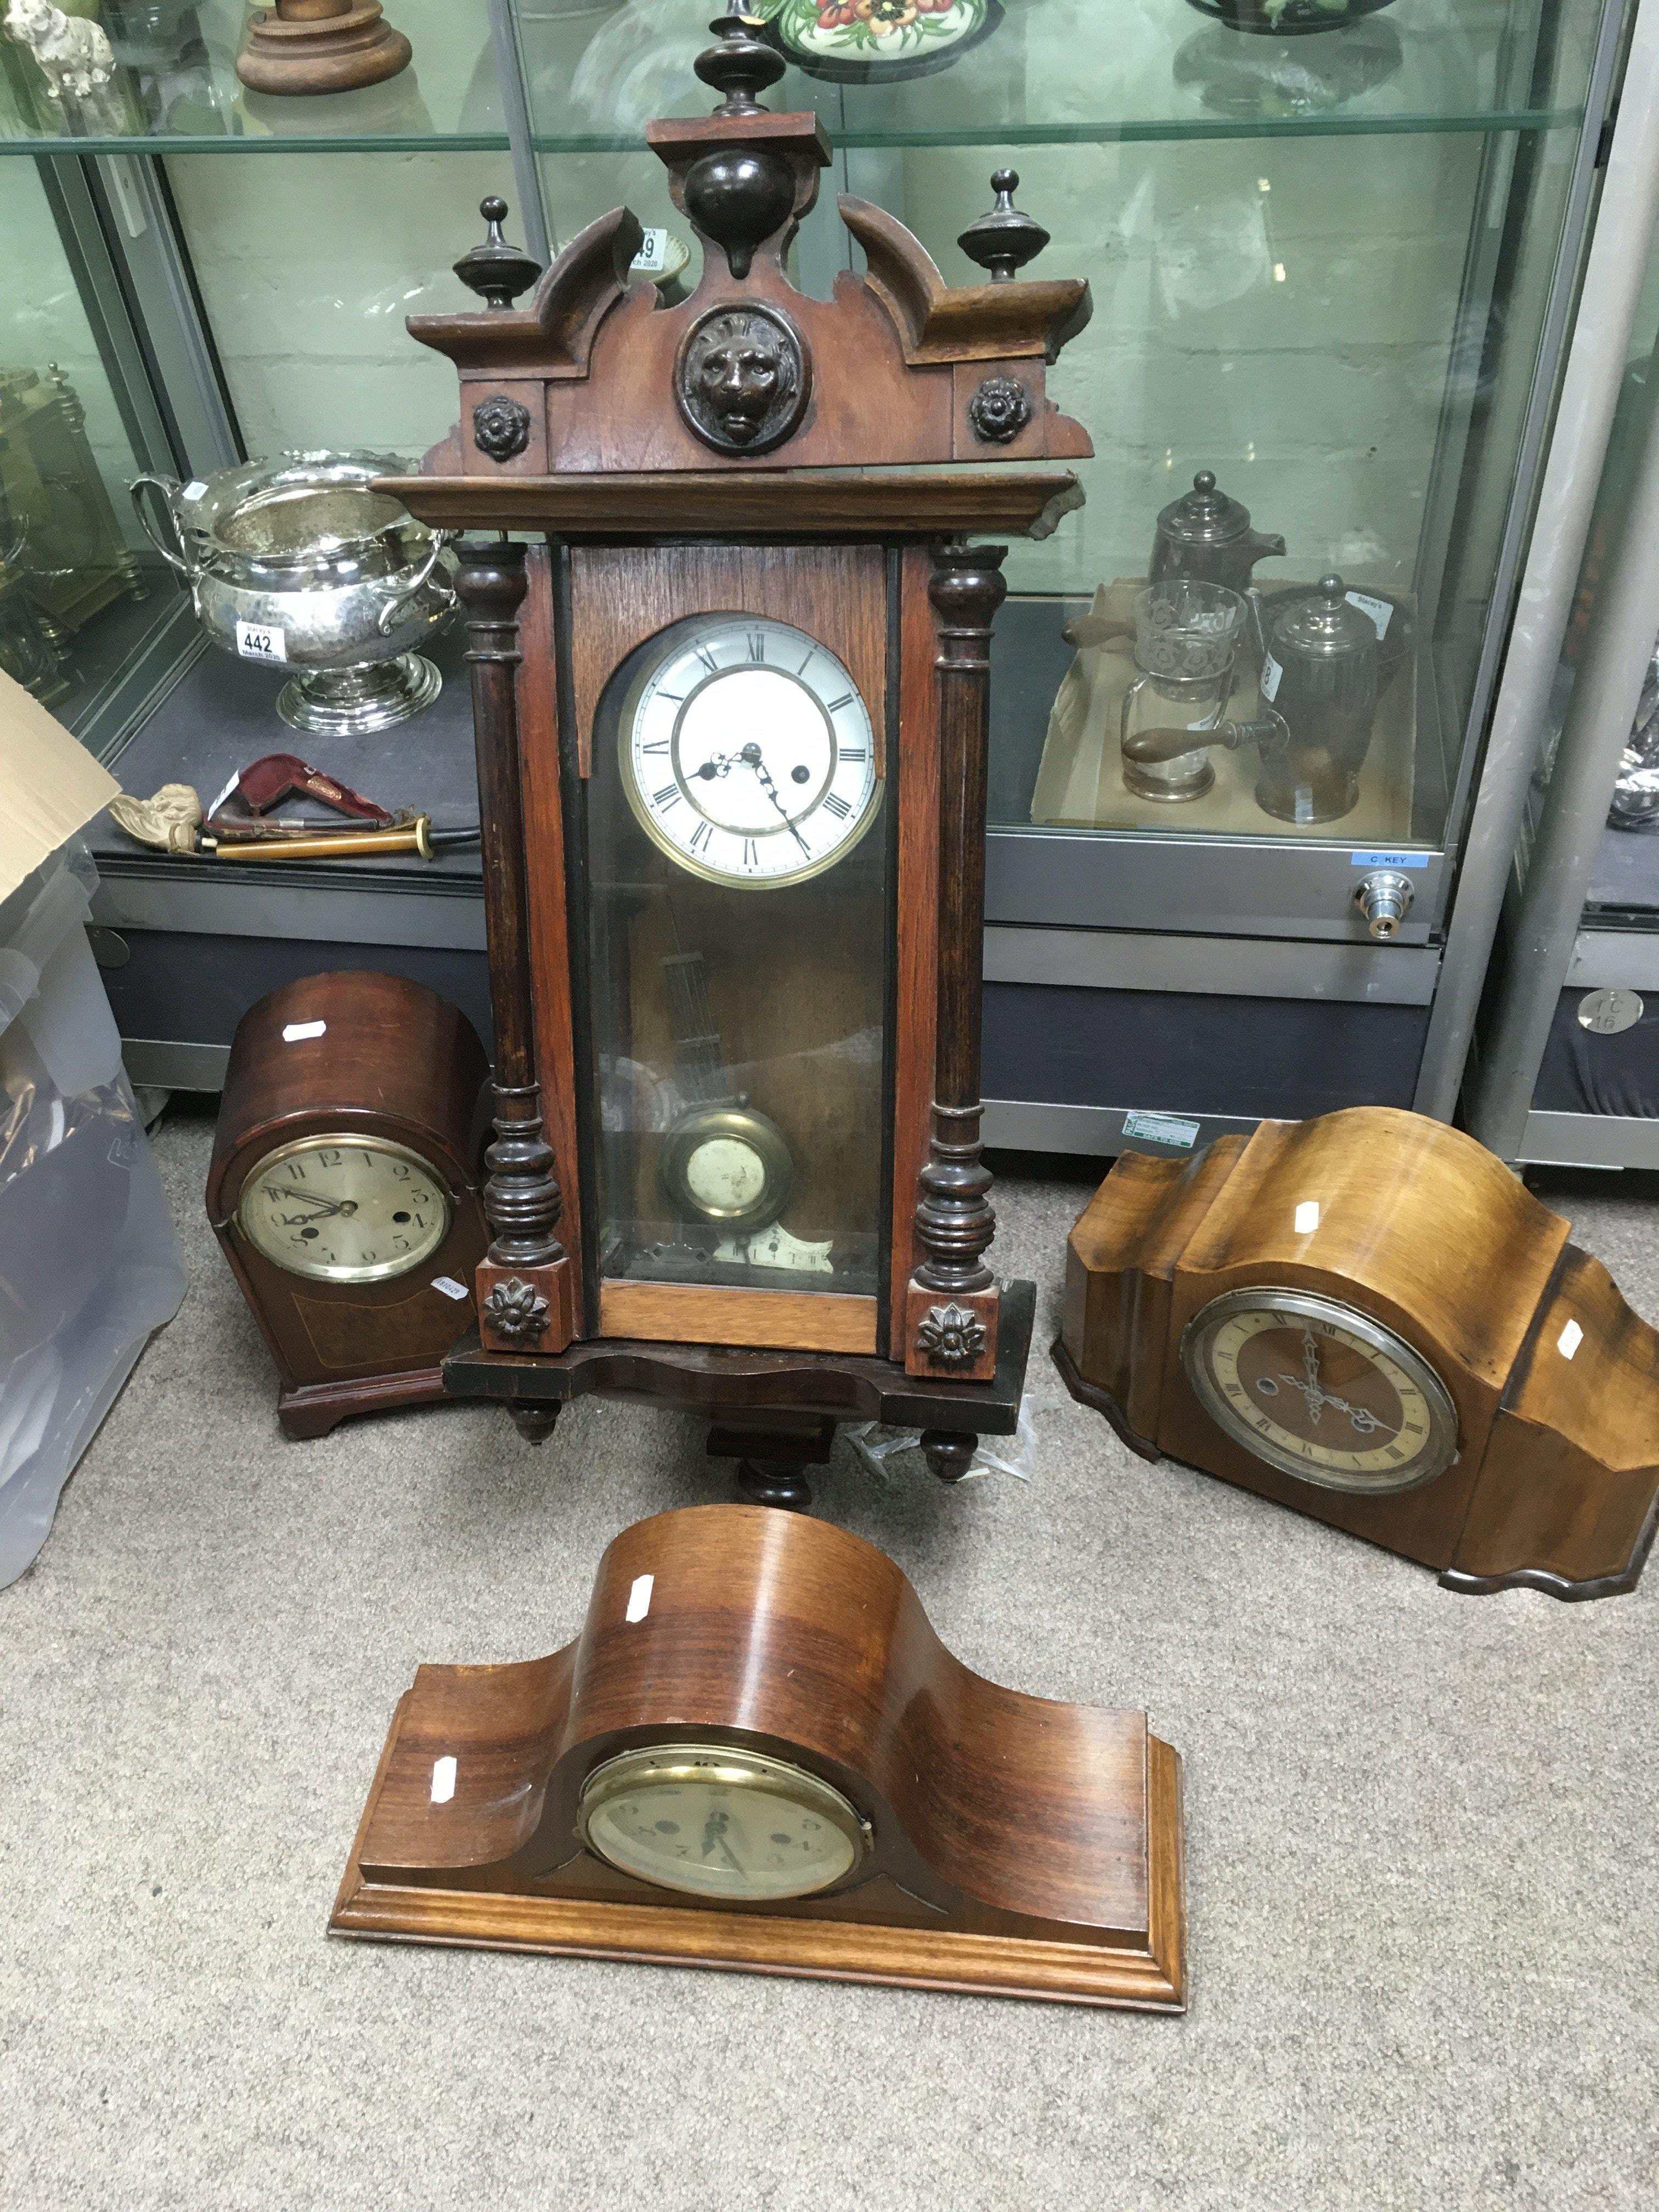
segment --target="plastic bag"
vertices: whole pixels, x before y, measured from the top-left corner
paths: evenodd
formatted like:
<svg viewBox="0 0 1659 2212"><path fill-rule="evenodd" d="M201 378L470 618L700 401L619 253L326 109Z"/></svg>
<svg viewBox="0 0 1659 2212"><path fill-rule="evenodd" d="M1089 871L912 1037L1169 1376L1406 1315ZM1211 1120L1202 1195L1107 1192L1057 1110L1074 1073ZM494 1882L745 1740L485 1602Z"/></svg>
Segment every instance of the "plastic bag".
<svg viewBox="0 0 1659 2212"><path fill-rule="evenodd" d="M187 1282L170 1210L121 1065L119 1039L84 932L95 876L83 850L67 847L0 908L0 1588L25 1572L45 1542L63 1488L152 1331L178 1311Z"/></svg>
<svg viewBox="0 0 1659 2212"><path fill-rule="evenodd" d="M1022 1398L1015 1435L980 1437L975 1455L962 1480L969 1480L987 1474L1006 1474L1029 1482L1036 1470L1036 1437L1030 1395ZM848 1429L847 1435L860 1463L883 1485L890 1480L886 1462L900 1453L920 1450L920 1431L868 1423Z"/></svg>

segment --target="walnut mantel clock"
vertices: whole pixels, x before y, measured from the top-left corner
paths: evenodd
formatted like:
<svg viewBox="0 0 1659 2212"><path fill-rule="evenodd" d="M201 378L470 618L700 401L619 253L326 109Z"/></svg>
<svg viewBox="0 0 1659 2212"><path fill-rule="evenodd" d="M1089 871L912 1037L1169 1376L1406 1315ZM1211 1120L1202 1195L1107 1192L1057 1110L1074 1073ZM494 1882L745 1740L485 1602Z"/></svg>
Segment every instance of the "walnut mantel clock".
<svg viewBox="0 0 1659 2212"><path fill-rule="evenodd" d="M816 117L768 112L757 98L783 67L753 22L727 15L696 69L724 98L710 117L653 124L647 135L704 253L696 290L675 307L628 274L641 228L625 209L590 225L514 307L537 269L501 237L501 204L485 203L489 236L456 265L487 311L414 318L410 331L459 367L459 426L395 492L422 520L479 533L457 547L472 670L495 1034L496 1115L485 1202L494 1238L478 1274L480 1339L447 1363L449 1388L508 1402L527 1433L545 1434L562 1402L592 1389L708 1412L712 1448L742 1458L750 1496L795 1504L840 1419L881 1418L920 1429L936 1473L960 1475L978 1434L1013 1429L1030 1327L1031 1287L997 1281L986 1258L995 1225L979 1139L979 1005L989 640L1005 549L969 544L979 533L1042 532L1082 495L1066 463L1092 449L1044 395L1045 366L1089 315L1085 284L1017 276L1048 235L1013 204L1011 173L962 241L989 281L952 289L908 230L876 207L843 197L839 212L867 264L823 302L791 285L784 257L830 154Z"/></svg>
<svg viewBox="0 0 1659 2212"><path fill-rule="evenodd" d="M1123 1156L1071 1233L1059 1366L1074 1395L1105 1413L1127 1443L1148 1459L1166 1454L1440 1570L1444 1585L1473 1595L1522 1585L1578 1601L1628 1592L1639 1577L1659 1515L1659 1336L1631 1310L1601 1264L1568 1243L1569 1228L1471 1136L1402 1110L1363 1108L1220 1139L1191 1162Z"/></svg>

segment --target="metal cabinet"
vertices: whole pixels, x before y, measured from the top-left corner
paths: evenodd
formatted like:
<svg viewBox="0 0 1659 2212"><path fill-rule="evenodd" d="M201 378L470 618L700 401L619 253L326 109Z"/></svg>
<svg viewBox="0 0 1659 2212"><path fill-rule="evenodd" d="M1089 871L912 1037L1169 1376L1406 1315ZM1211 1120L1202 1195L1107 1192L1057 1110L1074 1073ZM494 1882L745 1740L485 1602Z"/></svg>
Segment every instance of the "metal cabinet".
<svg viewBox="0 0 1659 2212"><path fill-rule="evenodd" d="M956 241L1005 167L1053 243L1035 266L1090 277L1095 319L1054 368L1055 399L1094 434L1084 507L1011 556L994 653L985 1060L992 1141L1105 1153L1127 1142L1181 1149L1222 1129L1369 1098L1450 1112L1496 910L1491 886L1513 788L1499 688L1629 29L1626 0L1401 0L1379 9L1251 7L1260 33L1233 28L1222 0L970 0L856 14L857 66L823 65L844 9L755 0L798 44L774 104L820 111L836 155L795 250L798 282L823 295L857 252L833 211L837 190L878 201L915 228L953 281L975 276ZM100 500L58 490L109 538L112 597L54 617L47 528L8 560L36 633L0 653L55 655L58 707L135 787L162 766L204 781L228 744L280 745L269 671L204 659L187 610L127 519L123 483L140 466L198 476L248 453L367 444L416 453L447 431L453 403L446 365L407 341L404 314L458 299L448 264L475 238L477 199L497 191L538 255L623 199L649 228L647 272L672 287L685 230L642 134L653 114L696 111L708 0L387 0L414 65L382 85L303 100L247 93L234 76L240 0L149 7L100 0L118 65L113 100L89 119L43 97L27 56L0 41L0 234L24 281L0 310L0 441L11 374L73 392ZM207 1083L228 1042L240 972L251 996L295 958L408 959L442 989L479 953L476 866L452 855L432 870L292 868L244 889L130 848L100 833L111 988L148 1079ZM1194 497L1249 516L1263 543L1219 696L1174 720L1202 739L1210 722L1245 737L1193 750L1173 791L1125 777L1122 716L1160 513ZM1271 759L1312 757L1319 733L1273 705L1285 623L1334 574L1342 620L1371 625L1371 701L1346 785L1264 804ZM465 774L445 776L452 686L427 730L333 745L321 766L387 800L466 809ZM951 41L955 10L981 34Z"/></svg>
<svg viewBox="0 0 1659 2212"><path fill-rule="evenodd" d="M1622 223L1598 238L1598 253L1616 276L1581 319L1573 367L1595 351L1604 449L1587 451L1579 485L1584 518L1559 550L1572 599L1551 656L1543 655L1525 729L1528 776L1508 870L1504 909L1472 1066L1469 1125L1498 1153L1514 1161L1607 1167L1659 1167L1659 762L1656 761L1659 598L1659 235L1652 157L1659 134L1659 72L1640 33L1632 54L1608 195L1622 194Z"/></svg>

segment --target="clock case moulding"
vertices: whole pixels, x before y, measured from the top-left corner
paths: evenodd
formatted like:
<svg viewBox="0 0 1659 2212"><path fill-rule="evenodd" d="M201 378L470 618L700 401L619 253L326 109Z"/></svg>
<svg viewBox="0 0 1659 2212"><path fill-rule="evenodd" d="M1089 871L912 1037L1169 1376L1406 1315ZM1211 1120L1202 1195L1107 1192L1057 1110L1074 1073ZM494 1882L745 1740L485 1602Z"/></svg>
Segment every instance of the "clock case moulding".
<svg viewBox="0 0 1659 2212"><path fill-rule="evenodd" d="M628 210L606 214L567 246L518 309L536 265L501 239L501 203L485 203L490 234L456 269L491 304L486 312L412 317L410 333L457 365L461 420L415 475L383 483L419 518L447 531L521 532L532 544L470 538L456 547L473 684L496 1060L495 1133L484 1198L493 1242L477 1275L480 1335L446 1363L452 1391L505 1401L527 1436L548 1434L563 1401L594 1389L712 1414L711 1449L743 1457L749 1495L804 1504L801 1465L826 1458L837 1420L875 1418L921 1427L931 1465L947 1480L967 1471L977 1435L1014 1431L1030 1324L1031 1286L998 1283L983 1258L994 1227L980 1148L980 1012L989 633L1005 591L1001 549L967 544L981 532L1042 534L1083 496L1067 462L1092 452L1085 433L1046 399L1045 368L1091 313L1085 283L1016 277L1048 234L1013 205L1012 173L997 176L995 206L963 234L991 281L951 288L904 226L872 204L843 196L839 212L867 263L821 302L793 288L783 258L831 156L817 117L767 112L754 97L781 72L780 58L736 15L720 20L697 72L726 97L711 117L653 123L647 135L704 251L697 289L678 307L628 274L643 234ZM579 1097L585 986L583 809L599 693L632 647L696 612L774 615L821 636L863 680L897 819L886 985L891 1073L883 1128L869 1133L890 1164L877 1296L599 1281ZM701 374L708 334L740 337L770 365L722 411Z"/></svg>
<svg viewBox="0 0 1659 2212"><path fill-rule="evenodd" d="M470 1285L489 1238L481 1200L480 1152L489 1066L473 1027L448 1001L415 981L377 971L338 971L297 979L269 994L244 1015L231 1047L205 1194L208 1217L279 1372L278 1420L290 1437L318 1437L348 1416L443 1400L442 1359L472 1322L471 1297L456 1299L434 1285ZM247 1180L274 1150L319 1134L389 1140L418 1157L444 1185L452 1207L447 1235L416 1270L368 1283L309 1279L275 1264L244 1235L236 1215Z"/></svg>
<svg viewBox="0 0 1659 2212"><path fill-rule="evenodd" d="M1124 1154L1069 1237L1063 1328L1053 1353L1073 1395L1104 1413L1124 1442L1145 1458L1172 1457L1438 1570L1443 1586L1471 1595L1528 1586L1569 1601L1620 1595L1636 1587L1659 1518L1659 1334L1632 1313L1601 1264L1569 1243L1570 1227L1470 1135L1395 1109L1356 1108L1297 1124L1264 1122L1250 1137L1224 1136L1188 1162ZM1208 1414L1182 1362L1182 1335L1194 1317L1225 1292L1262 1287L1322 1294L1382 1323L1430 1364L1455 1407L1458 1456L1431 1480L1392 1493L1361 1495L1297 1480L1246 1450Z"/></svg>
<svg viewBox="0 0 1659 2212"><path fill-rule="evenodd" d="M902 1571L868 1542L829 1524L746 1505L709 1505L666 1513L625 1529L603 1556L580 1637L548 1657L495 1666L422 1666L397 1710L329 1925L336 1935L616 1958L1179 2011L1187 2002L1180 1759L1137 1713L1027 1697L975 1675L941 1645ZM713 1742L777 1757L834 1786L868 1825L866 1856L841 1883L803 1898L719 1903L664 1888L617 1869L585 1845L577 1824L581 1785L601 1763L635 1747Z"/></svg>

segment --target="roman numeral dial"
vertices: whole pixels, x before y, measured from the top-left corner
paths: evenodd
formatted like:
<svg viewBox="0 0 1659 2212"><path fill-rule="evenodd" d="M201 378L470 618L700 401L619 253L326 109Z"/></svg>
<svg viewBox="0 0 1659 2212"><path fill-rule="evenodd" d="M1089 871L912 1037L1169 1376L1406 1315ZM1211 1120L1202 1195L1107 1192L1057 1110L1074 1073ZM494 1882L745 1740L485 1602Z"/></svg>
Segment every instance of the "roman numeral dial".
<svg viewBox="0 0 1659 2212"><path fill-rule="evenodd" d="M856 844L879 811L881 797L870 709L840 658L801 629L769 620L714 615L683 622L664 635L656 654L630 684L618 732L623 781L634 815L657 846L692 874L737 885L766 889L800 881L833 866Z"/></svg>
<svg viewBox="0 0 1659 2212"><path fill-rule="evenodd" d="M1189 1325L1182 1340L1182 1361L1202 1404L1218 1425L1254 1456L1316 1486L1364 1494L1405 1490L1435 1479L1456 1454L1456 1410L1436 1373L1412 1347L1371 1316L1317 1293L1237 1290L1212 1301Z"/></svg>

